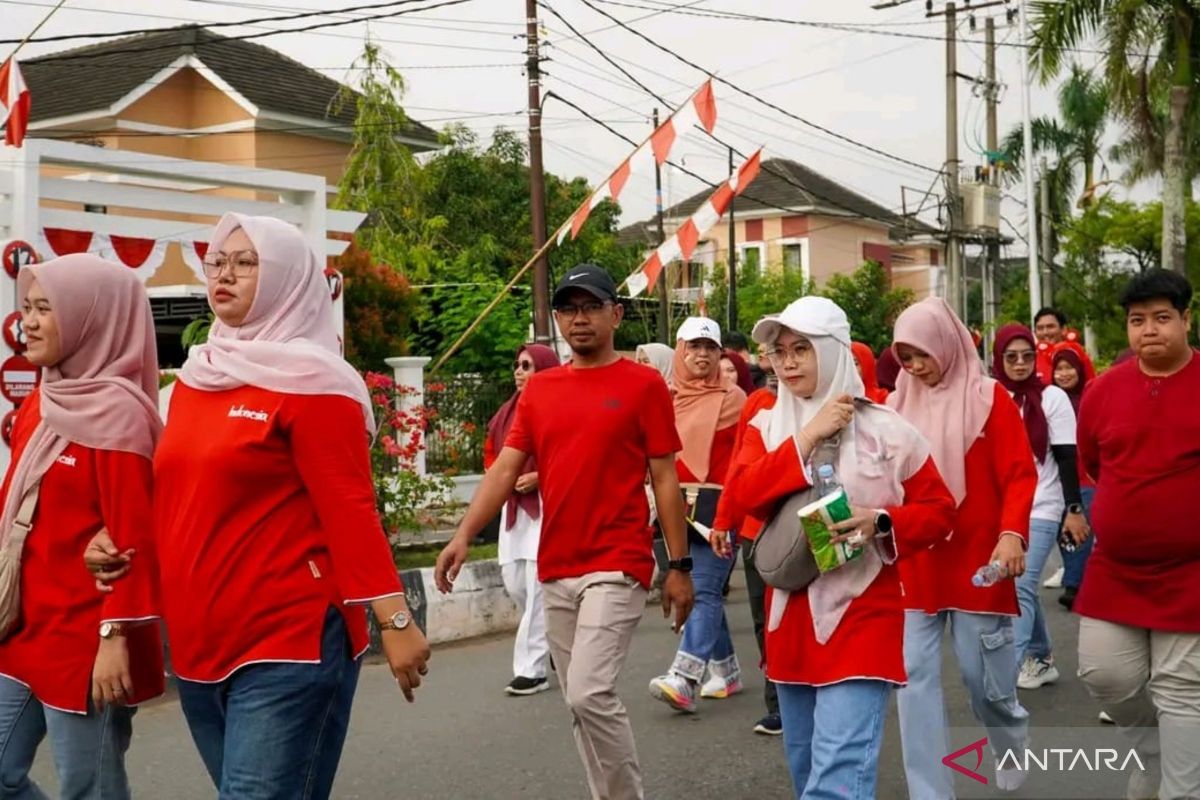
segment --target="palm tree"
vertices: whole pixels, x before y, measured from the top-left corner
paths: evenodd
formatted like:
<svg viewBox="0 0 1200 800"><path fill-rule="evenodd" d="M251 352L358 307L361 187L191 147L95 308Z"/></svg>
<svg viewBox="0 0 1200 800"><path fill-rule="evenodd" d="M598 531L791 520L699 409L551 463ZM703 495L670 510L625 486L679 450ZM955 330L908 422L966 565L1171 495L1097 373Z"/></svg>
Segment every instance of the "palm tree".
<svg viewBox="0 0 1200 800"><path fill-rule="evenodd" d="M1192 0L1033 0L1033 40L1029 58L1045 82L1058 74L1068 53L1098 39L1104 50L1104 76L1115 108L1134 127L1162 119L1163 235L1163 265L1183 273L1186 267L1185 205L1188 194L1188 145L1197 127L1193 105L1197 60L1200 55L1200 7Z"/></svg>

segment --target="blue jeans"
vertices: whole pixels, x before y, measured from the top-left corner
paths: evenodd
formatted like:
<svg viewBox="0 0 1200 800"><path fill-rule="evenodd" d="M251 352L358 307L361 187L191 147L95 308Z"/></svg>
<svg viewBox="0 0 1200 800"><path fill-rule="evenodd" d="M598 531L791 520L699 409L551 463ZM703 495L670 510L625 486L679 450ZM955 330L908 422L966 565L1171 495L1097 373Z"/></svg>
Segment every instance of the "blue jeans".
<svg viewBox="0 0 1200 800"><path fill-rule="evenodd" d="M45 736L49 736L60 787L59 797L65 800L80 800L98 798L105 800L122 800L131 797L123 759L131 740L133 708L109 707L100 712L91 711L85 715L56 710L40 703L25 685L0 675L0 797L12 800L44 800L48 797L28 776L39 745Z"/></svg>
<svg viewBox="0 0 1200 800"><path fill-rule="evenodd" d="M1094 533L1072 552L1060 548L1064 566L1063 587L1077 589L1081 586L1087 561L1091 553L1095 537ZM1082 487L1080 491L1085 513L1090 519L1090 512L1095 493L1095 487Z"/></svg>
<svg viewBox="0 0 1200 800"><path fill-rule="evenodd" d="M1039 519L1030 519L1029 544L1026 554L1026 571L1016 581L1020 614L1015 623L1015 656L1018 667L1026 657L1049 659L1052 652L1052 646L1040 597L1041 579L1046 562L1059 537L1061 526L1058 522Z"/></svg>
<svg viewBox="0 0 1200 800"><path fill-rule="evenodd" d="M181 706L194 741L222 800L304 800L329 798L345 738L360 667L359 661L351 656L345 623L340 613L331 607L325 617L320 664L270 662L245 666L223 681L211 684L179 680Z"/></svg>
<svg viewBox="0 0 1200 800"><path fill-rule="evenodd" d="M821 687L777 683L785 751L797 798L804 800L873 800L876 796L877 769L888 697L893 685L875 680L850 680Z"/></svg>
<svg viewBox="0 0 1200 800"><path fill-rule="evenodd" d="M671 671L697 682L702 681L706 665L710 660L727 669L733 665L734 651L724 609L723 589L733 567L735 559L724 559L715 554L708 544L693 541L689 550L693 563L692 579L694 590L694 606L686 621L680 644Z"/></svg>
<svg viewBox="0 0 1200 800"><path fill-rule="evenodd" d="M905 770L910 800L954 800L953 774L941 761L962 744L949 742L941 668L942 634L948 622L951 641L975 717L985 726L993 751L1002 752L1024 748L1028 735L1028 713L1017 701L1012 618L1001 615L946 611L931 615L911 610L906 612L904 650L908 684L897 693Z"/></svg>

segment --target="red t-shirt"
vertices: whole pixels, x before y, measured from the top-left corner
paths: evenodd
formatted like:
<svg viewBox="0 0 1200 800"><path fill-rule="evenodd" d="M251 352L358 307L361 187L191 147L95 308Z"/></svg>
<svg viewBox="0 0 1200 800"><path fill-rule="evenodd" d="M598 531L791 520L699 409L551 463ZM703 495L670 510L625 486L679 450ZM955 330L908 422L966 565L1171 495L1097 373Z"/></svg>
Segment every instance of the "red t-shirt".
<svg viewBox="0 0 1200 800"><path fill-rule="evenodd" d="M133 453L91 449L72 442L41 479L38 503L24 547L21 564L21 616L16 629L0 644L0 673L26 685L43 705L70 712L87 713L91 689L91 676L100 641L98 628L103 621L137 621L145 623L130 627L127 636L134 693L128 700L133 705L160 695L164 691L162 646L158 622L158 588L151 520L151 462ZM134 548L137 568L113 585L113 593L101 594L82 560L87 543L103 526L120 549ZM13 433L13 457L2 489L7 499L13 469L40 421L40 391L25 400L16 418Z"/></svg>
<svg viewBox="0 0 1200 800"><path fill-rule="evenodd" d="M1186 368L1166 378L1152 378L1142 372L1136 358L1114 367L1095 381L1085 393L1080 407L1078 447L1088 472L1098 481L1090 516L1096 539L1074 610L1081 615L1124 625L1173 632L1200 633L1200 535L1195 499L1200 483L1200 414L1195 406L1200 393L1200 356L1194 355Z"/></svg>
<svg viewBox="0 0 1200 800"><path fill-rule="evenodd" d="M710 451L710 465L707 479L704 483L723 485L726 476L732 459L738 430L737 422L725 428L715 431ZM676 465L677 475L681 483L701 483L680 458L676 458Z"/></svg>
<svg viewBox="0 0 1200 800"><path fill-rule="evenodd" d="M1019 614L1014 580L1002 580L990 587L974 587L970 581L974 573L988 562L1003 531L1016 532L1027 542L1030 515L1038 478L1034 460L1019 410L1003 386L997 383L991 412L979 437L972 443L965 456L966 495L958 508L953 531L950 536L900 562L900 573L904 590L906 608L931 613L947 610L1014 615Z"/></svg>
<svg viewBox="0 0 1200 800"><path fill-rule="evenodd" d="M161 563L165 613L175 669L181 678L202 682L220 682L245 664L267 661L319 663L324 615L329 606L336 606L345 617L354 654L368 646L364 603L404 591L376 511L366 435L359 403L344 396L284 394L250 386L216 392L198 391L179 381L174 389L167 426L155 456L155 511Z"/></svg>
<svg viewBox="0 0 1200 800"><path fill-rule="evenodd" d="M544 582L604 571L622 571L648 587L653 573L652 534L644 485L649 459L674 455L682 447L675 428L673 405L667 386L657 371L624 358L604 367L580 369L570 365L534 374L518 400L517 417L504 445L535 456L538 463L543 520L538 559L539 579Z"/></svg>

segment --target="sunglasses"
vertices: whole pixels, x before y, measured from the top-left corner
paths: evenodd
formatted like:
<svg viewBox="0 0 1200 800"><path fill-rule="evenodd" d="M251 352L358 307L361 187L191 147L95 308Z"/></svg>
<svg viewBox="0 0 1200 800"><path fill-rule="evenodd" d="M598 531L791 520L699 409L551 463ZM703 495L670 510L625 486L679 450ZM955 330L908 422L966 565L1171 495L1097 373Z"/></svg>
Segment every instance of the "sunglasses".
<svg viewBox="0 0 1200 800"><path fill-rule="evenodd" d="M534 365L532 361L518 360L513 363L513 371L534 371Z"/></svg>
<svg viewBox="0 0 1200 800"><path fill-rule="evenodd" d="M1009 364L1015 365L1021 363L1033 363L1036 358L1036 352L1032 350L1025 350L1023 351L1009 351L1004 353L1004 361Z"/></svg>

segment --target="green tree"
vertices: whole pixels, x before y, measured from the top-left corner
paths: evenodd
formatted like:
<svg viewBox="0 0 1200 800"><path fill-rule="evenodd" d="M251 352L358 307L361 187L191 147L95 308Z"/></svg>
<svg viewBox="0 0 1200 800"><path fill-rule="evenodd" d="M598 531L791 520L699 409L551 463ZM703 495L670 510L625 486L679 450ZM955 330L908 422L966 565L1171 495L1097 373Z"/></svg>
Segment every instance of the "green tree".
<svg viewBox="0 0 1200 800"><path fill-rule="evenodd" d="M820 290L821 294L834 301L846 312L851 324L851 332L854 339L866 343L876 352L891 342L895 319L915 298L911 290L891 288L887 273L881 264L875 261L867 261L851 274L837 274L831 277Z"/></svg>
<svg viewBox="0 0 1200 800"><path fill-rule="evenodd" d="M1186 200L1189 195L1188 151L1199 119L1195 107L1197 64L1200 54L1200 9L1193 0L1037 0L1034 4L1033 44L1029 57L1045 81L1058 74L1068 53L1098 37L1105 50L1104 75L1114 107L1130 124L1152 126L1154 120L1162 121L1163 217L1162 221L1163 265L1181 273L1187 270Z"/></svg>
<svg viewBox="0 0 1200 800"><path fill-rule="evenodd" d="M384 359L404 355L409 351L406 337L416 300L408 280L390 265L375 260L370 253L353 243L333 264L343 275L344 347L347 360L363 371L385 370Z"/></svg>

